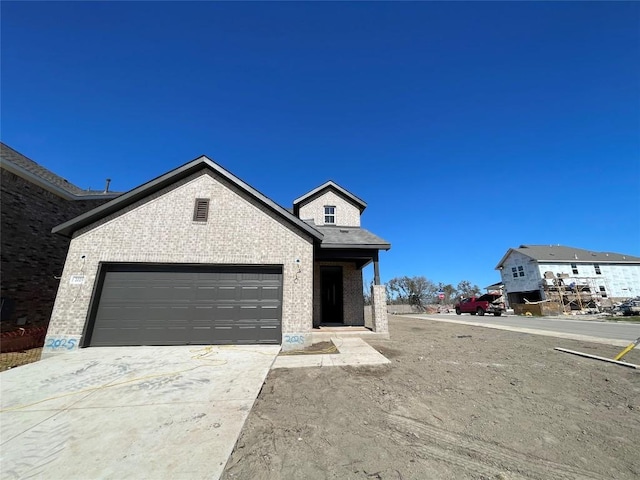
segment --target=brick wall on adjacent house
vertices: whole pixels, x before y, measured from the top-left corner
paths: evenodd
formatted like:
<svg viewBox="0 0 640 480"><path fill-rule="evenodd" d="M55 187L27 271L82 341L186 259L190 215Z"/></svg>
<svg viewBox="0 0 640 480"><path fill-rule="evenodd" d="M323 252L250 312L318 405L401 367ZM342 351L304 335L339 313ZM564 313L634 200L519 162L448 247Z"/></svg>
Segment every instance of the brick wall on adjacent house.
<svg viewBox="0 0 640 480"><path fill-rule="evenodd" d="M100 262L138 262L261 265L282 265L283 273L282 325L284 334L309 332L312 327L313 261L313 243L311 237L296 230L282 219L208 170L203 170L188 177L87 227L76 232L70 246L48 332L49 337L74 337L82 334ZM193 222L194 203L196 198L210 198L209 220L205 223ZM83 275L86 283L79 285L69 283L72 275ZM295 260L300 260L300 270Z"/></svg>
<svg viewBox="0 0 640 480"><path fill-rule="evenodd" d="M316 225L325 225L324 206L335 206L335 225L340 226L347 226L360 227L360 210L341 196L331 191L327 192L310 202L300 207L299 216L302 220L313 219Z"/></svg>
<svg viewBox="0 0 640 480"><path fill-rule="evenodd" d="M46 325L50 318L59 281L54 278L61 275L70 239L50 233L52 228L104 203L108 199L77 201L64 199L4 169L0 169L1 175L0 190L1 238L0 253L1 257L0 288L2 298L8 301L9 313L3 317L3 329L22 322L31 325Z"/></svg>
<svg viewBox="0 0 640 480"><path fill-rule="evenodd" d="M317 326L321 324L321 287L320 266L341 266L343 273L343 319L345 325L354 326L364 326L364 305L363 284L362 269L357 269L354 262L335 262L324 261L320 262L316 262L314 270L314 325Z"/></svg>

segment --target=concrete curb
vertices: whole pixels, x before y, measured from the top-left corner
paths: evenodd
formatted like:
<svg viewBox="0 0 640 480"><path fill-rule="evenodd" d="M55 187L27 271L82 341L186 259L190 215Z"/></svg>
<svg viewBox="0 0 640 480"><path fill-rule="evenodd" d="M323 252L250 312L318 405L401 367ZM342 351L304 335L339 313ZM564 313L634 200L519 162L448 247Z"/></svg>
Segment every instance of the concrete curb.
<svg viewBox="0 0 640 480"><path fill-rule="evenodd" d="M605 344L624 347L628 345L630 341L612 339L597 337L544 330L500 325L496 325L460 320L435 318L426 316L402 315L407 317L446 323L450 323L474 326L502 330L538 335L589 342Z"/></svg>

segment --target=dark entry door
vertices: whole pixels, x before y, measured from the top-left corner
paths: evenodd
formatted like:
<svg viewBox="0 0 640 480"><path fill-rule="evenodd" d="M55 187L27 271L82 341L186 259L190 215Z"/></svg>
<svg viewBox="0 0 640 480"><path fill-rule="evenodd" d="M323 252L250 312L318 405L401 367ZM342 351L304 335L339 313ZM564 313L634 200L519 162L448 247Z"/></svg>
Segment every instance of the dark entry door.
<svg viewBox="0 0 640 480"><path fill-rule="evenodd" d="M321 282L321 323L343 323L343 276L342 267L338 266L328 266L320 268Z"/></svg>

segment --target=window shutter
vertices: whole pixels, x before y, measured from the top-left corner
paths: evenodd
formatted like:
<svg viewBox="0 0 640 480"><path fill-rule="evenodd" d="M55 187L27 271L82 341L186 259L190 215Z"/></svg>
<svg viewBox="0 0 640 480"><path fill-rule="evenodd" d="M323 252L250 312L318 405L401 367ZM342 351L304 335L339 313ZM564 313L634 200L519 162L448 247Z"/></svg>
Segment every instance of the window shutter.
<svg viewBox="0 0 640 480"><path fill-rule="evenodd" d="M209 199L198 198L195 201L193 220L194 221L202 222L206 222L208 218L209 204Z"/></svg>

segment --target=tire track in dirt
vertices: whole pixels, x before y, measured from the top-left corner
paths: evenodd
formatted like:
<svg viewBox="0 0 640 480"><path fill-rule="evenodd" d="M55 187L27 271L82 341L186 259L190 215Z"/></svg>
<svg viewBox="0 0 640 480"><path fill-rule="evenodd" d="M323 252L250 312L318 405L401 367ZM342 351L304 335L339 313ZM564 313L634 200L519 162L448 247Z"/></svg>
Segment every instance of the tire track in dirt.
<svg viewBox="0 0 640 480"><path fill-rule="evenodd" d="M523 454L510 449L449 432L416 419L397 414L387 414L386 418L389 425L389 437L396 442L410 447L420 454L430 458L460 467L469 472L478 475L482 478L506 478L510 480L529 479L543 480L551 478L555 480L576 480L581 479L602 480L603 476L566 465L563 465Z"/></svg>

